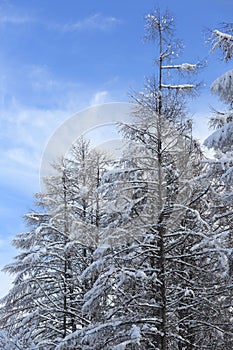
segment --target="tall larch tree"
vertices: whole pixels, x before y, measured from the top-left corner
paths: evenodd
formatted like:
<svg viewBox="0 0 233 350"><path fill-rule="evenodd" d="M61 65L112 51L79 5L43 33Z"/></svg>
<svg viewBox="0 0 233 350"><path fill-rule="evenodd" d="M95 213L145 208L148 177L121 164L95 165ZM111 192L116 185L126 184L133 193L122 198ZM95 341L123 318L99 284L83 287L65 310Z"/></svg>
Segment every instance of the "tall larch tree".
<svg viewBox="0 0 233 350"><path fill-rule="evenodd" d="M213 291L219 253L212 241L211 231L206 216L209 209L207 199L210 184L202 174L202 155L199 145L192 137L192 123L186 116L185 104L187 95L193 92L197 86L191 81L187 83L177 82L179 72L182 77L196 72L198 65L189 63L177 64L173 63L181 47L180 42L174 40L174 21L168 13L161 15L158 10L146 17L147 38L158 44L157 76L147 81L144 93L133 94L133 123L122 126L122 132L130 147L116 169L112 169L104 176L101 188L109 199L108 213L112 219L103 230L108 240L94 252L94 261L82 275L84 281L97 276L91 289L86 293L82 310L85 317L90 316L91 324L77 332L59 345L58 349L68 349L74 345L79 349L115 349L150 349L163 350L172 349L185 350L209 348L213 350L218 336L215 332L223 330L216 322L218 309Z"/></svg>

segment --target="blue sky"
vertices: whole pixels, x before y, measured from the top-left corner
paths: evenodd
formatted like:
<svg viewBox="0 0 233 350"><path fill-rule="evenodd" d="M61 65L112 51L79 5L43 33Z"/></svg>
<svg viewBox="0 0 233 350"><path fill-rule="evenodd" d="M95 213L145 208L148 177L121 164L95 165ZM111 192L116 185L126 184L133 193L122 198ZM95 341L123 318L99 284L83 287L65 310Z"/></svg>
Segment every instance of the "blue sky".
<svg viewBox="0 0 233 350"><path fill-rule="evenodd" d="M218 26L222 22L232 22L233 4L232 0L165 0L161 1L143 0L86 0L0 0L0 185L0 267L9 262L15 253L9 244L14 235L25 229L21 216L33 207L33 193L39 191L39 171L42 154L50 137L62 123L77 112L96 104L108 102L127 102L130 89L141 90L145 76L150 76L155 70L153 63L156 51L154 45L143 42L144 28L144 16L158 5L163 9L167 8L174 16L176 25L176 36L184 41L185 48L180 62L194 63L199 60L207 59L207 67L200 72L199 80L203 82L203 86L197 99L190 103L190 114L194 116L195 128L198 137L203 138L207 133L207 120L210 105L218 106L217 97L209 95L209 87L212 81L231 67L221 62L217 54L209 55L210 47L205 44L205 32ZM0 273L0 296L7 290L9 278Z"/></svg>

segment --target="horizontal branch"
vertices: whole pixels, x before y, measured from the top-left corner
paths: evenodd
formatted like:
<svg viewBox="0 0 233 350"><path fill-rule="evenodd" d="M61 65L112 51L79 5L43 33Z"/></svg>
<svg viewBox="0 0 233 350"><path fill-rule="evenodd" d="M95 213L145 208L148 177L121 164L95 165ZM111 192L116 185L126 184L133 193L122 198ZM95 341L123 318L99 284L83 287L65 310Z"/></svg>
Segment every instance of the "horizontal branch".
<svg viewBox="0 0 233 350"><path fill-rule="evenodd" d="M193 71L197 69L197 64L182 63L184 64L176 65L168 65L162 66L162 69L175 69L179 70L180 69L184 71Z"/></svg>
<svg viewBox="0 0 233 350"><path fill-rule="evenodd" d="M198 86L191 84L186 84L176 85L172 85L162 84L161 87L164 88L171 89L184 90L188 90L196 88Z"/></svg>

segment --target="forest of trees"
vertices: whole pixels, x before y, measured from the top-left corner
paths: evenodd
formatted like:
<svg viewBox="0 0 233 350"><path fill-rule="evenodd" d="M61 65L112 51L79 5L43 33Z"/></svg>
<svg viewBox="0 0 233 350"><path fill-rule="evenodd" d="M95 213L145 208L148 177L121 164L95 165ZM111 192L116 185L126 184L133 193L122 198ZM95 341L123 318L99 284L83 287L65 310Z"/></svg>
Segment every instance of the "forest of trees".
<svg viewBox="0 0 233 350"><path fill-rule="evenodd" d="M188 116L186 105L189 97L194 96L198 86L195 74L201 68L201 64L173 62L179 59L182 46L174 36L174 20L167 11L162 15L158 9L145 17L145 39L153 41L157 52L155 74L145 82L144 92L131 94L132 108L132 123L118 125L126 146L120 159L111 161L106 154L92 149L88 140L81 138L72 146L66 157L55 164L56 174L45 179L45 191L36 195L37 209L25 215L28 231L17 235L12 244L20 251L11 264L5 266L4 271L15 276L12 288L1 301L0 314L0 349L5 350L102 350L204 350L232 350L233 344L233 231L233 69L213 82L211 89L226 105L225 111L210 111L210 122L213 132L205 141L205 146L214 151L214 157L209 159L204 155L202 147L192 134L192 121ZM218 30L213 30L210 38L212 50L221 52L223 64L233 58L233 25L226 24Z"/></svg>

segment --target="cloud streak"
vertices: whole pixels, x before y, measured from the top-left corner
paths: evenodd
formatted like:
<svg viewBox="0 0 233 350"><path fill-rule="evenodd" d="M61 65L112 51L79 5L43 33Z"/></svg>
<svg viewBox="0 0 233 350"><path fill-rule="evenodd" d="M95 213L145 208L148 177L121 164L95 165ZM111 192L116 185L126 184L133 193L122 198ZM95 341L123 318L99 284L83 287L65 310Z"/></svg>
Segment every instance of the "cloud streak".
<svg viewBox="0 0 233 350"><path fill-rule="evenodd" d="M105 16L99 13L92 15L76 22L72 23L67 23L58 27L64 32L71 32L82 31L93 30L106 31L111 29L117 25L122 22L120 20L112 16Z"/></svg>
<svg viewBox="0 0 233 350"><path fill-rule="evenodd" d="M27 16L9 15L4 15L0 16L0 24L4 24L3 25L7 24L16 25L20 25L32 22L33 21L32 18L31 18Z"/></svg>
<svg viewBox="0 0 233 350"><path fill-rule="evenodd" d="M27 13L26 13L19 7L14 5L9 1L3 1L0 5L0 25L22 25L33 22L34 20L32 16Z"/></svg>

